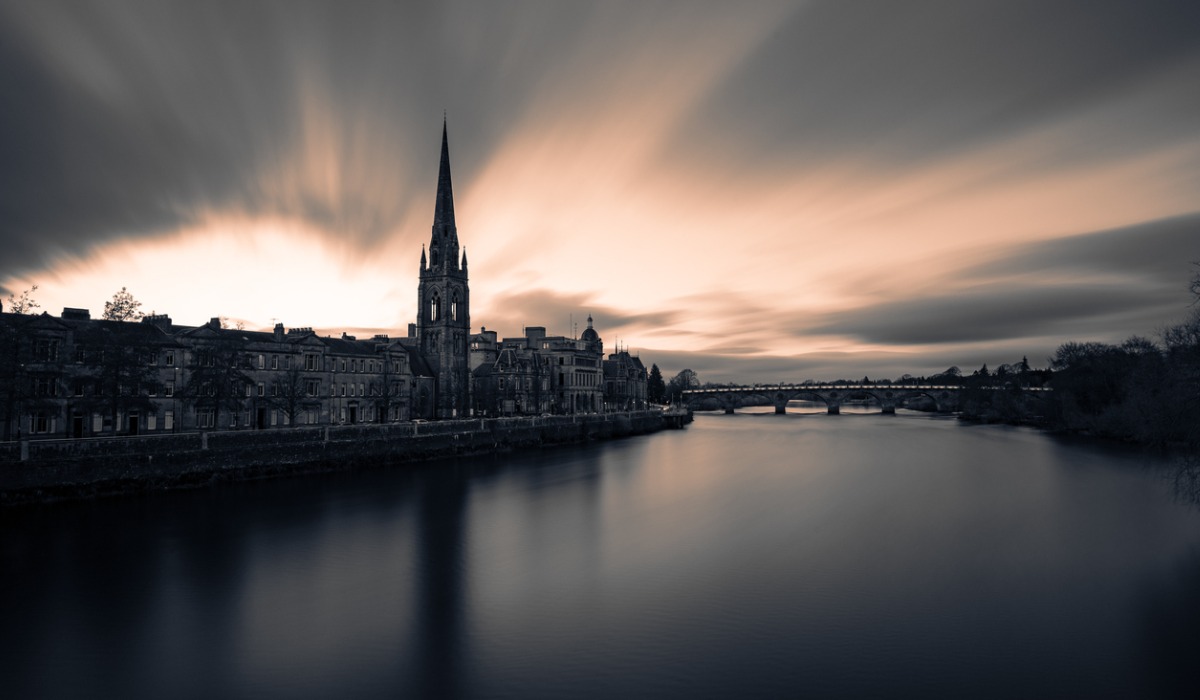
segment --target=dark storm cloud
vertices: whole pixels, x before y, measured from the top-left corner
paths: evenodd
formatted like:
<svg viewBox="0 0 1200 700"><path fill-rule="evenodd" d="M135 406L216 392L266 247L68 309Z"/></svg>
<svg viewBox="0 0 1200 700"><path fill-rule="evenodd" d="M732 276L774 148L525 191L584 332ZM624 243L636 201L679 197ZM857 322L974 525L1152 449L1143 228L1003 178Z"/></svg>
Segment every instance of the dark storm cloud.
<svg viewBox="0 0 1200 700"><path fill-rule="evenodd" d="M464 183L522 113L528 97L587 26L593 11L572 3L231 2L28 2L2 0L0 8L0 184L0 276L46 265L64 255L79 256L106 240L157 233L213 210L299 217L359 245L369 245L396 225L412 206L428 206L435 180L437 120L448 109L454 133L455 176Z"/></svg>
<svg viewBox="0 0 1200 700"><path fill-rule="evenodd" d="M804 333L845 334L873 343L924 344L961 343L1056 335L1065 341L1074 337L1095 338L1133 329L1148 335L1183 312L1188 304L1187 284L1195 269L1189 262L1200 259L1200 213L1183 216L1022 246L999 259L968 269L959 275L956 285L981 280L976 286L937 296L917 297L832 315L803 329Z"/></svg>
<svg viewBox="0 0 1200 700"><path fill-rule="evenodd" d="M909 345L971 342L1041 336L1056 330L1103 332L1116 328L1128 328L1129 321L1148 310L1161 313L1170 302L1157 291L1088 284L1036 284L1018 288L988 286L981 289L938 297L899 301L841 314L807 332L849 335L868 342Z"/></svg>
<svg viewBox="0 0 1200 700"><path fill-rule="evenodd" d="M1191 214L1047 241L1022 247L1011 255L967 271L968 275L1069 275L1118 274L1138 277L1146 284L1181 295L1192 271L1189 261L1200 261L1200 212Z"/></svg>
<svg viewBox="0 0 1200 700"><path fill-rule="evenodd" d="M257 150L270 145L255 140L237 111L246 106L229 93L228 67L219 65L221 50L202 18L183 11L166 25L124 25L124 18L106 13L100 4L4 6L5 22L0 23L0 89L11 108L0 113L0 147L6 157L0 169L0 240L16 254L5 257L2 273L44 263L63 252L85 252L87 247L110 237L141 234L187 219L189 202L222 202L243 187L247 162ZM140 38L194 53L196 64L185 71L162 66L166 51L139 51L131 39ZM281 102L262 95L254 107L265 121L282 124ZM200 113L211 122L201 126Z"/></svg>
<svg viewBox="0 0 1200 700"><path fill-rule="evenodd" d="M754 152L758 166L834 159L850 153L868 153L875 162L911 163L965 147L997 141L1042 122L1123 98L1190 61L1190 74L1173 75L1174 83L1152 97L1142 96L1136 114L1111 114L1075 155L1080 158L1168 143L1196 131L1195 115L1200 107L1200 68L1195 61L1200 55L1200 3L1181 1L1122 2L1011 0L1000 2L877 2L866 0L829 0L807 4L713 94L679 136L678 149L730 147L742 156Z"/></svg>

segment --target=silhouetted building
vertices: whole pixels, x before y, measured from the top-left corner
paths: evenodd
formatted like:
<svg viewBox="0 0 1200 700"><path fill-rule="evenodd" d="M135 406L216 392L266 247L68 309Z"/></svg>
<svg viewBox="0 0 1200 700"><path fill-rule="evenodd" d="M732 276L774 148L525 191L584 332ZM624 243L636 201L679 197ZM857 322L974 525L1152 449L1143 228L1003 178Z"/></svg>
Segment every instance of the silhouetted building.
<svg viewBox="0 0 1200 700"><path fill-rule="evenodd" d="M603 343L591 320L579 339L546 335L545 327L526 327L524 337L499 341L494 330L470 335L470 302L466 252L460 248L455 221L447 132L444 122L433 225L428 251L422 249L417 295L418 313L405 338L320 337L310 328L285 329L281 323L268 332L223 328L218 317L201 326L176 326L168 315L150 315L135 323L92 319L87 309L65 308L61 316L0 313L0 441L23 437L77 437L201 430L261 430L288 426L394 422L423 418L592 412L645 406L645 368L626 352L603 359Z"/></svg>
<svg viewBox="0 0 1200 700"><path fill-rule="evenodd" d="M647 394L648 373L640 358L631 354L625 349L612 354L603 362L605 406L607 410L623 411L628 410L642 410L648 407Z"/></svg>
<svg viewBox="0 0 1200 700"><path fill-rule="evenodd" d="M423 249L421 257L416 336L420 350L433 370L436 378L436 415L441 419L468 415L470 386L468 361L469 311L469 291L466 252L460 254L454 211L447 131L444 124L438 183L428 262Z"/></svg>
<svg viewBox="0 0 1200 700"><path fill-rule="evenodd" d="M568 414L646 408L646 371L640 360L626 351L614 354L604 361L603 343L589 315L588 326L578 339L547 335L544 327L526 327L524 337L497 340L497 333L484 329L471 337L470 349L473 385L473 407L476 413L487 415L530 415L544 413Z"/></svg>

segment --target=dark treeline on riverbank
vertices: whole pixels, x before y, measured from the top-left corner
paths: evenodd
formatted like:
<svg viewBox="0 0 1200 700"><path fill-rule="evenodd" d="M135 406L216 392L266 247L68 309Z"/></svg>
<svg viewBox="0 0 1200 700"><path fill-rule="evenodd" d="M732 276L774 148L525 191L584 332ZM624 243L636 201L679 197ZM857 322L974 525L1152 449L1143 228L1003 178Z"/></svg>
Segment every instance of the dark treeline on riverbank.
<svg viewBox="0 0 1200 700"><path fill-rule="evenodd" d="M893 380L864 378L804 383L859 385L951 385L963 387L959 408L964 419L1034 425L1048 429L1159 446L1181 446L1200 456L1200 271L1190 281L1194 307L1183 322L1159 330L1155 339L1134 335L1119 344L1070 341L1059 347L1043 369L1033 369L1027 359L990 369L985 365L968 374L955 367L930 376L905 375ZM667 398L678 400L683 388L717 388L734 385L701 384L693 371L685 369L667 385ZM767 395L745 397L740 405L769 404L775 399ZM906 402L906 408L935 411L934 402L917 400ZM713 410L721 407L715 398L696 403L699 410ZM851 392L846 399L869 399L868 391L857 395ZM1043 387L1052 391L1028 391Z"/></svg>
<svg viewBox="0 0 1200 700"><path fill-rule="evenodd" d="M1050 360L1048 371L1036 373L1036 381L1054 390L1035 399L1019 393L1026 376L1010 377L1013 392L970 392L963 401L963 415L984 420L1013 421L1035 421L1049 428L1156 445L1181 445L1200 450L1200 272L1190 283L1197 304L1184 322L1160 330L1157 340L1134 335L1118 345L1095 342L1068 342L1060 346ZM963 383L981 385L987 383L973 376Z"/></svg>

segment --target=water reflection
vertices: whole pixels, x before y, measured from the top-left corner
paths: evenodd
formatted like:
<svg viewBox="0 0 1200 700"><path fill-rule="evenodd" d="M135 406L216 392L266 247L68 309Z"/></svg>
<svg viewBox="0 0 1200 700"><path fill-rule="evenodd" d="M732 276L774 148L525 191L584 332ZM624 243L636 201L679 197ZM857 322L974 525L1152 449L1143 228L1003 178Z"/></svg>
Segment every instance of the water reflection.
<svg viewBox="0 0 1200 700"><path fill-rule="evenodd" d="M1195 506L1200 507L1200 456L1190 455L1177 457L1173 461L1175 466L1167 472L1175 497L1181 502Z"/></svg>
<svg viewBox="0 0 1200 700"><path fill-rule="evenodd" d="M224 486L192 492L0 512L0 662L10 697L564 697L1025 696L1167 696L1190 689L1187 662L1200 652L1200 509L1174 502L1172 486L1157 478L1167 463L1128 448L903 413L895 416L739 415L700 416L685 432L426 465Z"/></svg>
<svg viewBox="0 0 1200 700"><path fill-rule="evenodd" d="M1195 690L1196 653L1198 649L1197 636L1200 632L1200 546L1177 560L1165 577L1150 579L1139 598L1142 602L1142 615L1140 629L1142 654L1138 661L1145 666L1147 678L1152 679L1153 693L1165 697L1183 697Z"/></svg>
<svg viewBox="0 0 1200 700"><path fill-rule="evenodd" d="M416 621L412 645L417 651L417 697L456 699L461 696L460 682L465 651L464 616L466 612L466 578L463 573L466 562L466 478L458 468L451 468L449 473L419 480L417 504L417 537L418 577L416 594L413 598Z"/></svg>

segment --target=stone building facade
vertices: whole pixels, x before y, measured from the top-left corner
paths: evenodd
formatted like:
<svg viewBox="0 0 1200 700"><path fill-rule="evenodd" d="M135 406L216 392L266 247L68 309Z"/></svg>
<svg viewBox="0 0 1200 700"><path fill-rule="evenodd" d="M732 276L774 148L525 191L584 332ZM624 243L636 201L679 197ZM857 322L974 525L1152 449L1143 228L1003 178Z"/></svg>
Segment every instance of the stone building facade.
<svg viewBox="0 0 1200 700"><path fill-rule="evenodd" d="M606 360L603 353L603 343L589 315L587 329L577 338L546 335L545 327L527 327L522 337L497 340L497 332L484 330L471 336L470 351L473 386L473 411L481 415L518 415L594 413L609 410L630 410L646 408L646 371L640 360L626 352L613 354Z"/></svg>
<svg viewBox="0 0 1200 700"><path fill-rule="evenodd" d="M135 322L92 319L88 310L65 308L61 316L0 313L0 440L34 437L67 438L206 430L260 430L299 425L332 425L491 415L571 414L644 407L645 370L638 359L619 354L603 359L603 343L588 317L588 328L577 338L547 336L544 327L529 327L522 338L498 340L495 331L470 334L470 299L466 251L460 247L455 219L447 133L444 123L433 226L428 248L422 250L418 278L418 314L406 337L320 336L310 328L286 328L278 323L270 332L223 328L218 318L199 326L176 325L168 315L152 315Z"/></svg>
<svg viewBox="0 0 1200 700"><path fill-rule="evenodd" d="M300 425L396 422L435 415L436 377L415 345L383 335L361 340L352 336L320 337L309 328L285 330L281 323L270 332L222 328L218 318L200 327L175 326L167 315L151 316L135 323L91 319L87 311L66 309L62 317L0 314L0 440L22 437L81 437L220 429L264 429Z"/></svg>

